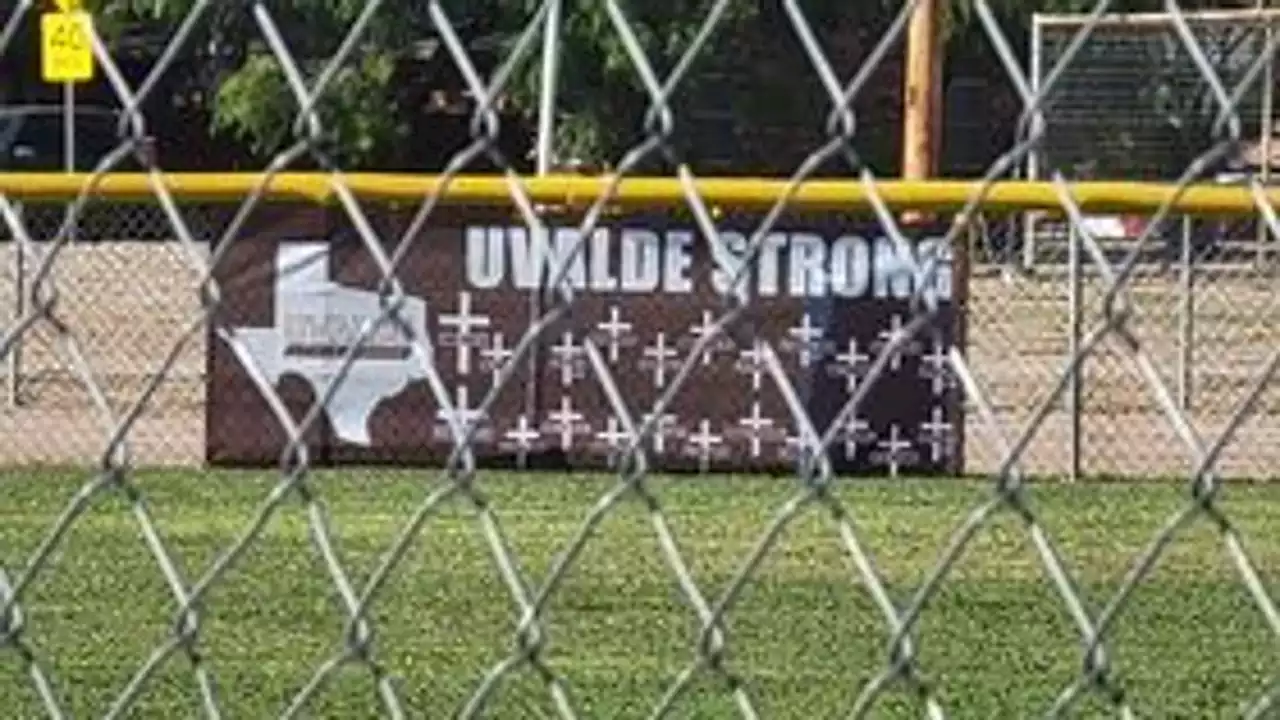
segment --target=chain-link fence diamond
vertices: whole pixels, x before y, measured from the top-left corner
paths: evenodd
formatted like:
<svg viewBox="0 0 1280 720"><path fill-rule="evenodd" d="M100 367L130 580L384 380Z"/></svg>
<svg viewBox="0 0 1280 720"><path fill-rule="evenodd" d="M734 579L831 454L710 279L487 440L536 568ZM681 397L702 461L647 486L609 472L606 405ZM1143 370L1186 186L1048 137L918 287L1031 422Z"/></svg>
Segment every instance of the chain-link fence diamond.
<svg viewBox="0 0 1280 720"><path fill-rule="evenodd" d="M95 59L123 109L120 145L93 170L65 215L31 207L13 180L0 200L7 274L0 353L9 358L11 402L0 427L0 461L13 465L70 461L95 470L35 544L4 551L0 585L0 650L21 665L30 688L51 717L70 715L59 676L68 667L38 643L40 625L59 622L32 599L101 494L122 497L171 603L172 628L136 666L119 671L109 704L91 712L123 717L142 702L179 658L189 668L198 705L210 718L223 715L230 695L253 690L215 681L217 655L206 652L207 611L292 504L300 504L319 573L339 608L328 629L331 645L280 708L286 716L300 715L352 665L372 681L371 707L395 718L414 715L379 631L378 603L410 568L411 551L449 502L467 506L510 608L508 652L490 660L460 710L465 718L482 714L517 677L533 677L560 718L591 713L572 691L573 661L553 651L558 638L550 609L626 499L641 498L666 572L692 623L687 660L647 702L654 717L677 712L698 683L714 680L743 718L762 715L764 706L732 620L786 534L806 515L821 516L873 609L887 643L875 674L845 687L853 716L871 715L893 690L905 689L931 718L949 712L945 673L922 648L919 626L978 534L1010 510L1082 646L1081 663L1047 710L1062 715L1090 697L1127 717L1133 713L1122 667L1110 650L1115 628L1165 551L1193 521L1207 519L1225 547L1227 562L1274 634L1280 637L1280 615L1229 513L1220 507L1221 473L1266 474L1272 464L1267 419L1276 404L1270 382L1279 362L1268 277L1205 252L1180 265L1150 258L1166 218L1176 225L1178 194L1200 179L1211 160L1239 146L1244 98L1223 78L1183 7L1167 1L1169 34L1216 117L1210 144L1189 159L1146 225L1121 243L1105 237L1052 155L1054 98L1088 52L1112 3L1099 0L1033 77L985 1L972 3L978 23L1024 106L1024 132L965 198L960 217L981 217L997 182L1038 153L1066 233L1026 267L1022 253L988 256L972 245L967 349L953 348L946 360L970 408L971 467L990 476L990 492L975 503L916 585L896 586L856 507L839 495L829 453L910 344L921 342L944 308L920 281L910 315L869 355L863 377L847 402L825 423L811 417L781 342L751 333L762 303L745 281L803 184L835 165L919 280L933 279L938 258L917 261L886 184L861 162L855 105L874 70L893 59L917 2L904 2L876 47L851 74L834 68L801 2L783 1L779 32L793 33L827 97L826 140L785 180L739 255L745 260L697 340L676 358L654 403L638 403L625 388L603 342L581 333L582 381L599 387L620 438L616 479L568 534L549 564L532 569L508 529L510 517L487 496L474 447L483 420L544 342L583 325L568 263L587 241L570 246L539 305L482 397L462 399L439 368L439 336L415 322L402 280L407 251L482 163L497 168L515 217L548 254L546 221L527 179L498 147L499 107L517 66L535 57L552 2L534 3L495 71L482 74L448 3L423 2L433 32L475 102L470 138L426 192L407 226L390 232L327 149L329 129L315 108L359 55L375 16L399 12L398 4L369 0L320 68L281 27L281 4L258 1L229 6L196 0L143 83L130 85L102 35L91 29ZM378 321L364 325L301 415L296 414L242 332L220 314L231 290L213 279L257 207L289 197L272 180L305 166L380 277ZM752 351L794 428L795 470L785 497L723 582L710 583L697 572L698 548L685 546L663 490L656 488L648 450L663 431L663 418L689 392L702 356L726 340ZM358 355L387 331L404 340L454 445L446 466L373 565L358 569L341 549L344 528L331 519L307 437L324 423L324 410L352 379ZM249 193L209 213L169 185L166 171L146 150L145 98L213 14L235 11L277 62L295 106L280 149ZM201 461L206 341L230 346L283 432L278 476L231 540L210 557L179 559L138 467ZM1086 472L1184 476L1191 493L1105 597L1085 597L1075 567L1033 505L1024 474L1062 474ZM577 237L589 239L633 179L658 160L679 168L660 202L688 214L713 253L730 253L718 232L712 193L678 157L676 97L734 3L706 2L697 30L672 67L656 68L633 4L604 0L606 24L593 30L616 39L646 100L641 136L586 198ZM145 225L94 193L128 157L144 166L150 199ZM26 1L9 10L0 55L12 50L20 25L38 11ZM1255 179L1256 217L1271 234L1280 233L1269 197ZM943 246L966 247L972 224L952 222ZM1276 693L1260 689L1250 714L1265 713ZM1244 62L1246 76L1268 58L1258 53Z"/></svg>

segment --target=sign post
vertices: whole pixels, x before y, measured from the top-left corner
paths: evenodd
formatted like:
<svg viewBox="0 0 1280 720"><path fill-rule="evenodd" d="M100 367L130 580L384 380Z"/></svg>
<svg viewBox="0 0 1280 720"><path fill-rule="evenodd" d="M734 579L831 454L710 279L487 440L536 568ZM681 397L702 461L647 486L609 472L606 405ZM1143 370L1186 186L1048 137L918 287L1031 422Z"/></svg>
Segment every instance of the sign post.
<svg viewBox="0 0 1280 720"><path fill-rule="evenodd" d="M92 17L80 8L80 0L55 0L59 11L44 14L41 19L42 76L45 81L62 85L64 98L64 165L68 173L75 172L75 84L92 81L94 74L94 60L90 38Z"/></svg>
<svg viewBox="0 0 1280 720"><path fill-rule="evenodd" d="M56 11L42 14L40 25L41 71L42 80L50 84L60 84L63 90L64 170L68 173L75 173L76 131L75 112L76 106L75 85L94 80L95 66L91 40L92 16L83 10L81 0L55 0ZM10 353L9 384L10 404L20 405L21 343L18 339ZM14 252L19 296L17 304L19 317L28 305L30 289L25 284L25 259L22 244L16 244ZM67 213L71 223L69 231L74 241L76 231L71 207L68 203Z"/></svg>

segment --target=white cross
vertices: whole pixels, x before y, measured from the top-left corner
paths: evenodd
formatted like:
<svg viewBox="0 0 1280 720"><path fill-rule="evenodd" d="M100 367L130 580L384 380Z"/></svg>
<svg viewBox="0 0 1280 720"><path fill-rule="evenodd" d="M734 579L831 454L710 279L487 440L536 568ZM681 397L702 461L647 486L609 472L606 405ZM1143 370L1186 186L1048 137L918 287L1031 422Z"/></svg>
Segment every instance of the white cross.
<svg viewBox="0 0 1280 720"><path fill-rule="evenodd" d="M645 357L653 359L655 363L654 374L654 388L661 388L665 386L666 378L667 361L677 356L676 350L666 344L665 333L659 332L656 337L655 345L644 348L643 353Z"/></svg>
<svg viewBox="0 0 1280 720"><path fill-rule="evenodd" d="M453 410L449 410L442 408L437 411L437 418L443 422L448 423L455 419L464 431L474 422L483 417L483 413L469 406L469 391L467 386L461 385L456 388L456 397Z"/></svg>
<svg viewBox="0 0 1280 720"><path fill-rule="evenodd" d="M852 458L856 456L861 435L865 432L870 429L869 423L864 419L856 415L847 421L843 429L844 439L845 453L847 457Z"/></svg>
<svg viewBox="0 0 1280 720"><path fill-rule="evenodd" d="M711 433L709 419L703 418L698 425L698 432L688 438L689 442L699 449L702 468L705 471L710 462L710 458L713 447L723 444L723 436Z"/></svg>
<svg viewBox="0 0 1280 720"><path fill-rule="evenodd" d="M664 453L666 445L667 429L676 422L677 418L671 414L666 414L659 417L655 425L652 435L654 452ZM643 423L648 424L653 416L650 414L643 415Z"/></svg>
<svg viewBox="0 0 1280 720"><path fill-rule="evenodd" d="M576 428L576 423L584 419L582 414L574 410L571 398L567 395L562 395L559 409L548 414L548 418L559 428L560 442L561 449L567 452L572 446Z"/></svg>
<svg viewBox="0 0 1280 720"><path fill-rule="evenodd" d="M619 354L619 341L626 333L630 332L633 326L629 323L622 322L620 318L620 308L615 305L610 308L609 320L597 324L597 328L606 333L609 338L608 352L609 362L614 363L618 362Z"/></svg>
<svg viewBox="0 0 1280 720"><path fill-rule="evenodd" d="M755 340L751 349L739 351L741 361L748 363L749 371L752 377L752 391L759 392L761 388L761 381L764 368L764 363L765 355L763 351L763 343L759 340Z"/></svg>
<svg viewBox="0 0 1280 720"><path fill-rule="evenodd" d="M751 414L744 418L739 419L738 424L748 429L750 441L751 455L755 459L761 455L762 447L761 430L773 427L774 423L773 419L761 416L761 404L758 400L752 403Z"/></svg>
<svg viewBox="0 0 1280 720"><path fill-rule="evenodd" d="M947 366L949 358L945 345L939 340L935 340L930 353L922 358L922 370L928 368L930 373L932 393L936 396L942 394L946 387L947 371Z"/></svg>
<svg viewBox="0 0 1280 720"><path fill-rule="evenodd" d="M621 449L631 437L628 433L622 430L619 419L615 416L611 415L606 422L606 429L596 433L596 437L607 444L610 449L615 450Z"/></svg>
<svg viewBox="0 0 1280 720"><path fill-rule="evenodd" d="M902 320L900 315L894 314L891 319L891 325L888 330L884 330L879 333L878 338L886 343L896 340L902 331ZM893 355L890 362L890 368L895 371L900 368L903 347L898 349Z"/></svg>
<svg viewBox="0 0 1280 720"><path fill-rule="evenodd" d="M505 347L504 334L499 331L492 336L490 346L481 350L481 356L490 363L493 376L492 382L496 384L500 373L505 365L514 355L514 349Z"/></svg>
<svg viewBox="0 0 1280 720"><path fill-rule="evenodd" d="M521 414L518 419L516 426L504 433L506 438L515 442L518 448L522 453L533 448L533 442L541 438L542 433L531 426L526 415Z"/></svg>
<svg viewBox="0 0 1280 720"><path fill-rule="evenodd" d="M820 340L824 337L824 330L820 327L812 325L810 314L806 312L802 316L801 324L788 329L788 335L797 340L801 347L799 353L801 368L808 368L813 358L813 345L815 341Z"/></svg>
<svg viewBox="0 0 1280 720"><path fill-rule="evenodd" d="M890 427L889 439L878 442L877 446L886 453L886 459L891 477L897 478L900 468L900 451L911 448L912 442L901 439L899 426L893 423Z"/></svg>
<svg viewBox="0 0 1280 720"><path fill-rule="evenodd" d="M443 326L453 328L452 337L456 340L457 354L457 371L464 375L470 373L471 359L471 340L475 330L486 329L490 327L491 321L488 316L472 314L471 292L465 291L460 291L457 311L453 314L442 314L439 319L439 323Z"/></svg>
<svg viewBox="0 0 1280 720"><path fill-rule="evenodd" d="M561 382L563 387L571 386L575 377L575 360L584 350L580 347L575 345L571 331L565 331L562 335L561 343L551 348L552 354L558 358L560 365Z"/></svg>
<svg viewBox="0 0 1280 720"><path fill-rule="evenodd" d="M697 341L712 334L715 323L710 310L704 309L701 318L701 323L689 327L690 331ZM714 341L702 355L701 363L704 367L709 364L711 360L711 355L714 350Z"/></svg>
<svg viewBox="0 0 1280 720"><path fill-rule="evenodd" d="M943 421L943 407L934 405L931 412L930 419L920 425L921 431L929 439L931 461L937 463L942 459L944 447L952 430L952 424Z"/></svg>
<svg viewBox="0 0 1280 720"><path fill-rule="evenodd" d="M846 352L836 355L834 360L847 367L846 380L846 392L851 394L855 391L859 377L859 369L862 363L870 360L870 355L860 352L858 341L851 337L848 342L848 348Z"/></svg>

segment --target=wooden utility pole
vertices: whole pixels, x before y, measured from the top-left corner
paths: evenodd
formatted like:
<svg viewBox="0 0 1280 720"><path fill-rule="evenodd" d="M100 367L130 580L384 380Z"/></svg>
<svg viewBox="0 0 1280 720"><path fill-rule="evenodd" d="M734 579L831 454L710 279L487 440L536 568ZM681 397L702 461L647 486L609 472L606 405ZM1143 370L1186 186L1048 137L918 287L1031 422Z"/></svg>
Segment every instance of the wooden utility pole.
<svg viewBox="0 0 1280 720"><path fill-rule="evenodd" d="M903 142L902 175L904 179L917 180L929 178L937 172L941 100L940 3L947 0L919 0L909 24L906 54L903 106Z"/></svg>

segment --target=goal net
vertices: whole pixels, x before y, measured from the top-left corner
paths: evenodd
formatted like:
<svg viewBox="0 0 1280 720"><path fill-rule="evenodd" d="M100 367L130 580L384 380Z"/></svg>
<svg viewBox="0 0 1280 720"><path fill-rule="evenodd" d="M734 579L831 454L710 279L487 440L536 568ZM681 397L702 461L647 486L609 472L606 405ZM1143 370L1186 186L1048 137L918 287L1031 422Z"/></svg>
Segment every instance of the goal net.
<svg viewBox="0 0 1280 720"><path fill-rule="evenodd" d="M6 394L0 412L0 709L13 717L881 717L1271 714L1280 695L1274 651L1280 628L1271 575L1280 550L1269 483L1280 462L1280 301L1237 221L1271 243L1280 194L1250 173L1248 144L1269 122L1270 93L1231 89L1255 76L1270 88L1271 13L1194 15L1172 0L1160 20L1091 16L1037 20L1029 56L1018 3L970 2L955 18L956 46L986 47L990 74L972 87L1006 86L1015 111L964 125L971 134L1006 125L1011 139L981 179L900 180L882 165L892 138L883 108L903 105L904 47L916 3L558 2L100 0L92 3L7 3L0 11L0 336ZM1053 256L1037 241L1033 273L1007 273L980 228L1031 214L1062 229ZM1223 157L1244 181L1206 182ZM1185 222L1190 234L1170 240L1160 227Z"/></svg>
<svg viewBox="0 0 1280 720"><path fill-rule="evenodd" d="M1072 57L1045 97L1044 140L1027 159L1028 176L1047 179L1056 171L1071 179L1108 178L1176 182L1219 141L1230 138L1235 142L1209 157L1195 179L1211 182L1244 183L1252 173L1267 183L1276 164L1272 140L1274 130L1274 41L1279 15L1251 10L1215 10L1181 14L1155 13L1109 15L1099 20L1084 15L1036 14L1031 25L1031 82L1043 84L1067 53ZM1022 260L1026 269L1065 262L1062 222L1030 222ZM1215 233L1228 236L1212 250L1219 256L1257 253L1267 239L1257 222L1236 222L1229 230L1193 227L1197 241ZM1090 219L1096 232L1105 239L1132 238L1142 224L1106 216ZM1176 244L1184 230L1181 218L1171 218L1165 233ZM1087 42L1074 53L1072 46L1082 26L1094 25ZM1236 111L1224 116L1218 92L1227 92ZM1188 50L1187 37L1194 39L1198 51ZM1201 242L1195 250L1202 253L1211 251Z"/></svg>

